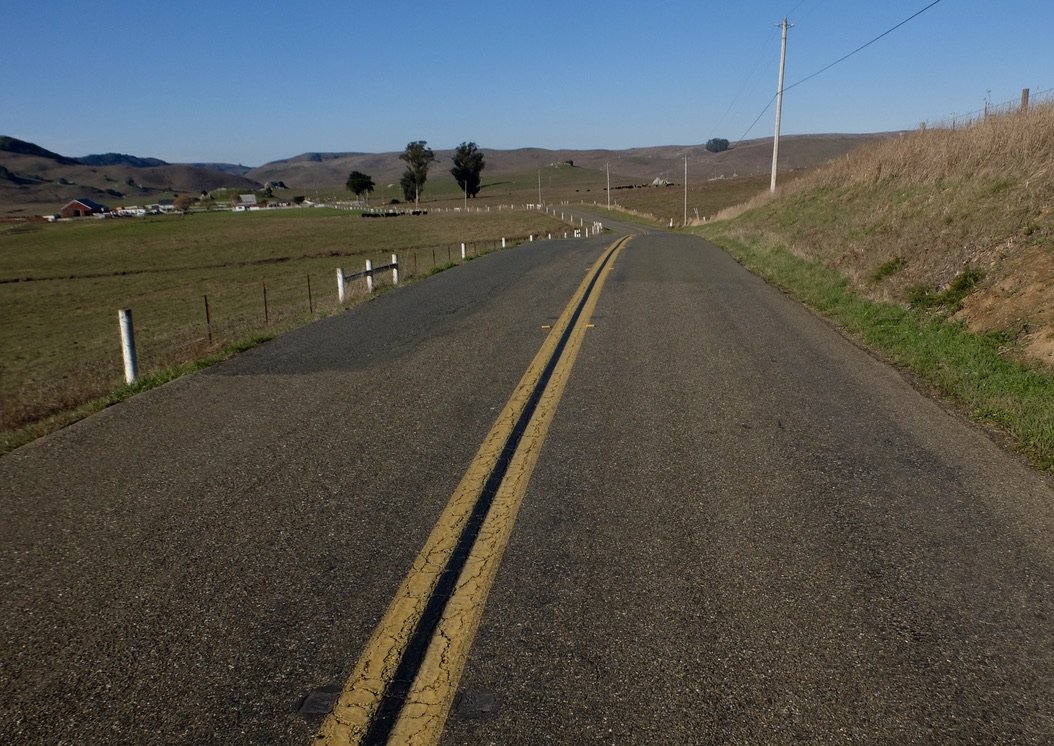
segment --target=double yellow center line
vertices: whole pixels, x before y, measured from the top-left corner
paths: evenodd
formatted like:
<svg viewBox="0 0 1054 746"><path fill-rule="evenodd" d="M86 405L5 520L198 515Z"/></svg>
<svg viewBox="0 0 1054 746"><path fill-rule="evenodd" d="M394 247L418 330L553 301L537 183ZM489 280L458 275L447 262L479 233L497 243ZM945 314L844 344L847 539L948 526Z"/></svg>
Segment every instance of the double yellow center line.
<svg viewBox="0 0 1054 746"><path fill-rule="evenodd" d="M387 744L436 744L440 737L485 604L543 442L568 379L609 269L630 238L625 237L609 245L575 292L481 446L360 657L338 701L318 732L318 742L329 746Z"/></svg>

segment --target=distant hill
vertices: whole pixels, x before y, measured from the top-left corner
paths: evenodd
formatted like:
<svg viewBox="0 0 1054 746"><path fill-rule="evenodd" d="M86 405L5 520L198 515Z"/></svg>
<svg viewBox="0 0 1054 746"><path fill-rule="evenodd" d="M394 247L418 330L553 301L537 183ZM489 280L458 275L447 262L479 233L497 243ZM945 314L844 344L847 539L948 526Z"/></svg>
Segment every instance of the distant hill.
<svg viewBox="0 0 1054 746"><path fill-rule="evenodd" d="M27 215L53 213L72 198L85 197L107 204L135 204L183 193L195 193L223 188L253 191L270 182L281 182L294 192L305 193L342 189L350 172L356 169L372 176L381 191L388 184L397 184L406 164L399 160L400 153L309 152L256 167L221 163L173 164L157 159L116 153L70 158L16 138L0 136L0 215ZM521 179L543 167L570 161L585 170L602 171L609 167L613 179L649 182L658 177L680 182L685 155L691 159L690 180L694 182L767 173L771 164L771 138L743 142L722 153L709 153L703 145L645 147L620 150L482 149L486 157L485 185ZM842 156L865 142L888 138L890 134L785 136L781 141L780 170L790 170L819 165ZM449 172L453 150L438 150L429 181L434 185L457 188Z"/></svg>
<svg viewBox="0 0 1054 746"><path fill-rule="evenodd" d="M220 163L192 163L187 165L197 168L225 173L237 176L244 176L250 172L253 167L238 164Z"/></svg>
<svg viewBox="0 0 1054 746"><path fill-rule="evenodd" d="M136 168L146 168L169 165L169 164L162 160L154 158L141 158L130 155L115 153L109 153L98 155L92 155L76 158L75 160L83 165L99 166L125 165Z"/></svg>
<svg viewBox="0 0 1054 746"><path fill-rule="evenodd" d="M683 159L686 154L692 161L690 180L695 181L767 173L771 166L772 139L765 138L743 142L733 148L717 154L708 152L703 145L646 147L621 150L556 150L533 148L498 150L483 148L486 159L485 179L492 180L506 174L523 174L551 164L572 161L577 166L601 171L609 166L613 175L643 181L663 177L676 181L683 172ZM400 152L372 154L354 152L334 153L311 152L265 164L249 171L248 176L260 182L281 180L293 190L340 189L353 169L372 175L376 183L397 183L405 165L399 158ZM815 166L841 156L869 141L888 138L890 133L860 135L838 134L787 136L781 139L780 168L786 170ZM436 150L437 162L431 171L437 179L453 179L448 174L453 154L453 150Z"/></svg>
<svg viewBox="0 0 1054 746"><path fill-rule="evenodd" d="M226 188L250 191L262 189L262 185L243 175L247 168L241 174L184 164L170 164L155 158L146 158L116 153L72 158L52 152L34 144L10 137L0 137L0 216L26 216L55 213L71 199L88 198L111 206L148 203L183 193L196 194Z"/></svg>
<svg viewBox="0 0 1054 746"><path fill-rule="evenodd" d="M0 136L0 152L39 157L53 160L66 165L71 165L77 163L74 159L59 155L34 144L11 137L7 136Z"/></svg>

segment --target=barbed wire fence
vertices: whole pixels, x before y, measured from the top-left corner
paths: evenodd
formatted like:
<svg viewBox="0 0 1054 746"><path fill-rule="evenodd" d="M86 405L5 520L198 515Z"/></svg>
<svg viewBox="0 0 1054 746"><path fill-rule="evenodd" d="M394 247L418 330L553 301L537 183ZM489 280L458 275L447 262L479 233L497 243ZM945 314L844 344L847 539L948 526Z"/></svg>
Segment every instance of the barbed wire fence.
<svg viewBox="0 0 1054 746"><path fill-rule="evenodd" d="M982 123L989 117L1016 114L1026 115L1038 108L1049 105L1054 101L1054 88L1035 91L1023 89L1021 98L994 103L987 103L982 107L971 111L961 112L955 112L930 120L926 120L920 123L920 128L945 129L962 129Z"/></svg>

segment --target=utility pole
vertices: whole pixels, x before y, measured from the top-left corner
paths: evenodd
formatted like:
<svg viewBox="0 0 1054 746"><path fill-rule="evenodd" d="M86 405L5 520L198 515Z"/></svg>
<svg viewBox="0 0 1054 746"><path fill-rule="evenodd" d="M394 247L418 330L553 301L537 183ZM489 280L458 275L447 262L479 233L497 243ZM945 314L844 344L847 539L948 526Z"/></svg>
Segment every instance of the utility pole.
<svg viewBox="0 0 1054 746"><path fill-rule="evenodd" d="M607 193L607 209L610 210L611 208L610 182L610 165L609 163L606 164L607 180L607 185L606 189Z"/></svg>
<svg viewBox="0 0 1054 746"><path fill-rule="evenodd" d="M777 171L781 115L783 94L787 36L789 25L785 16L781 24L782 33L781 52L777 99L774 142L770 191L774 192L776 188Z"/></svg>
<svg viewBox="0 0 1054 746"><path fill-rule="evenodd" d="M541 169L539 166L538 173L538 200L539 210L542 206L542 186L541 173Z"/></svg>
<svg viewBox="0 0 1054 746"><path fill-rule="evenodd" d="M684 159L684 218L683 225L687 227L688 197L688 161L687 154L685 154Z"/></svg>

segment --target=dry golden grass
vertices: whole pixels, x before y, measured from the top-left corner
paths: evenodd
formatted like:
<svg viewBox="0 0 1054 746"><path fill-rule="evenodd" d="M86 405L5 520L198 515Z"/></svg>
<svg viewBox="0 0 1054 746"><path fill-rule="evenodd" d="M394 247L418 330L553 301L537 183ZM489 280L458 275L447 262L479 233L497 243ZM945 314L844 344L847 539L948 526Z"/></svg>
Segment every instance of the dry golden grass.
<svg viewBox="0 0 1054 746"><path fill-rule="evenodd" d="M1006 333L1027 357L1054 367L1054 101L1035 105L1027 114L1000 114L957 129L924 129L862 148L779 189L775 199L765 194L717 217L734 220L731 229L744 237L761 235L780 242L797 254L835 268L873 298L903 303L925 296L938 298L965 275L981 279L963 299L944 309L976 331Z"/></svg>

